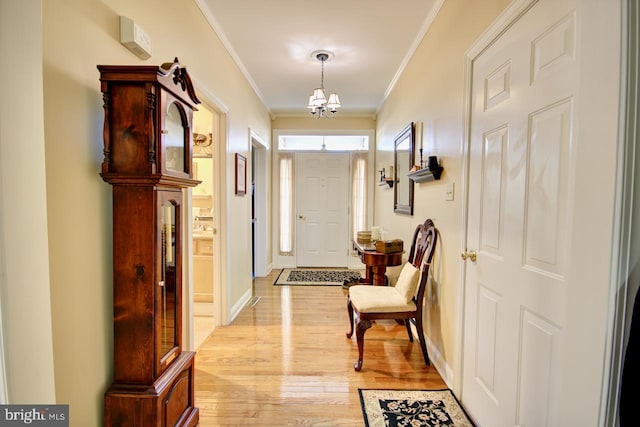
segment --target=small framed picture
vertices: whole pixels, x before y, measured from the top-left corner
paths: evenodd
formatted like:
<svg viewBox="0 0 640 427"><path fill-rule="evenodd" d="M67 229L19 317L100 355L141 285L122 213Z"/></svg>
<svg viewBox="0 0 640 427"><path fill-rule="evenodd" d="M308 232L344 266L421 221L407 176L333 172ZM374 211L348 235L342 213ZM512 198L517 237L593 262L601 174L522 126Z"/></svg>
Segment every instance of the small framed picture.
<svg viewBox="0 0 640 427"><path fill-rule="evenodd" d="M235 158L235 194L243 196L246 194L246 181L247 177L246 166L246 157L236 153Z"/></svg>

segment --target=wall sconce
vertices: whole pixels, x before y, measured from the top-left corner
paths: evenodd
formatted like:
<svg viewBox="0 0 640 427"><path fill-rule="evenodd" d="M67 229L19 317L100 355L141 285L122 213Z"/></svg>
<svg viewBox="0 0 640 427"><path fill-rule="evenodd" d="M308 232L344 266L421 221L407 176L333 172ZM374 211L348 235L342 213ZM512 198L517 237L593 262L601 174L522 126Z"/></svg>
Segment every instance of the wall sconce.
<svg viewBox="0 0 640 427"><path fill-rule="evenodd" d="M212 139L212 133L207 134L193 133L193 158L211 158L213 154Z"/></svg>
<svg viewBox="0 0 640 427"><path fill-rule="evenodd" d="M380 180L378 184L380 186L384 186L385 184L392 188L394 184L393 167L394 166L389 166L389 175L387 178L385 168L382 168L382 170L379 170L380 176Z"/></svg>

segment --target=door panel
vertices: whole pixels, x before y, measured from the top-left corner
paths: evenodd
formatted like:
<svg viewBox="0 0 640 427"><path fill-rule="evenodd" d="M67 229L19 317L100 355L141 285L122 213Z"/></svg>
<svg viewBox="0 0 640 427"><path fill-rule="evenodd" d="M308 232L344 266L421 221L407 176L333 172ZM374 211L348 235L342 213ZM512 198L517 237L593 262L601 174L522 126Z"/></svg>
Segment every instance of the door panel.
<svg viewBox="0 0 640 427"><path fill-rule="evenodd" d="M469 196L468 248L477 251L477 262L466 261L463 401L480 425L505 426L521 425L534 426L556 425L559 415L558 401L560 388L558 371L563 365L562 341L566 332L567 288L565 282L569 264L570 219L573 215L571 200L574 182L574 97L578 90L575 39L576 6L572 0L542 0L535 5L473 62Z"/></svg>
<svg viewBox="0 0 640 427"><path fill-rule="evenodd" d="M518 421L522 426L555 425L549 415L557 413L557 398L554 402L551 398L557 396L560 391L552 378L558 377L558 360L560 355L562 334L559 328L534 313L525 310L522 315L522 328L520 332L522 339L521 347L518 351L521 355L520 373L522 377L518 389L519 400L518 415Z"/></svg>
<svg viewBox="0 0 640 427"><path fill-rule="evenodd" d="M502 258L503 250L501 239L504 235L504 203L505 199L504 190L506 186L505 180L506 178L504 165L508 139L508 126L503 126L499 129L491 131L483 137L483 160L484 164L483 171L483 184L481 198L481 234L480 249Z"/></svg>
<svg viewBox="0 0 640 427"><path fill-rule="evenodd" d="M532 114L529 119L528 178L526 191L527 197L525 225L525 246L524 263L527 268L555 276L561 280L565 275L567 266L567 254L569 207L566 203L569 199L569 174L571 170L571 131L573 127L573 103L571 97Z"/></svg>
<svg viewBox="0 0 640 427"><path fill-rule="evenodd" d="M349 168L349 153L298 153L296 157L296 182L295 186L297 211L296 253L298 266L313 267L347 267L349 238L348 234Z"/></svg>

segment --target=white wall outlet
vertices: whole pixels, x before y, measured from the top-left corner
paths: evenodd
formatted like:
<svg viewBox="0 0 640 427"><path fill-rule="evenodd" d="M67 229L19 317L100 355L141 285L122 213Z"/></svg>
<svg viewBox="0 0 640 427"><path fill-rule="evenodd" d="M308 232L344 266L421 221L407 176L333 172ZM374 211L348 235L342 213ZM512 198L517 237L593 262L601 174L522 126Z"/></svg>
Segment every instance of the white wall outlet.
<svg viewBox="0 0 640 427"><path fill-rule="evenodd" d="M152 51L152 46L150 37L131 19L124 16L120 16L120 42L138 57L142 59L147 59L151 57Z"/></svg>
<svg viewBox="0 0 640 427"><path fill-rule="evenodd" d="M452 182L448 184L447 185L445 191L445 201L453 201L454 199L454 183Z"/></svg>

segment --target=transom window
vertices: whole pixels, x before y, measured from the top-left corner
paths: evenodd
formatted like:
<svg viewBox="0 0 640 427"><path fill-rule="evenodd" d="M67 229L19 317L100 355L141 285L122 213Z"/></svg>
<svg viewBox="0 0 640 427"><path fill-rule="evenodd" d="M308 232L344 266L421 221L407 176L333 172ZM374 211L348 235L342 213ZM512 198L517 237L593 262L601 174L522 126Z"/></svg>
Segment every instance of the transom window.
<svg viewBox="0 0 640 427"><path fill-rule="evenodd" d="M278 143L278 150L284 151L368 151L369 147L369 137L360 135L356 136L350 135L332 135L328 136L316 135L280 135Z"/></svg>

